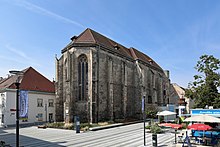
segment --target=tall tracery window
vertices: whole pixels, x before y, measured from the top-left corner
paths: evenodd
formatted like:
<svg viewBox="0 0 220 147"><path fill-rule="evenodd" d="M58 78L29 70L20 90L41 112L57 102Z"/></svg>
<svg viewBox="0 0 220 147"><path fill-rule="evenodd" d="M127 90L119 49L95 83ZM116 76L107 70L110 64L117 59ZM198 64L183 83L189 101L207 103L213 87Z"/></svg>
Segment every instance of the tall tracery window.
<svg viewBox="0 0 220 147"><path fill-rule="evenodd" d="M65 80L68 80L68 74L67 67L68 69L67 64L67 59L65 59L64 64L64 72Z"/></svg>
<svg viewBox="0 0 220 147"><path fill-rule="evenodd" d="M155 87L155 75L153 71L151 69L151 84L154 89Z"/></svg>
<svg viewBox="0 0 220 147"><path fill-rule="evenodd" d="M78 88L79 86L78 99L80 101L86 101L88 96L88 63L86 55L80 55L78 59Z"/></svg>

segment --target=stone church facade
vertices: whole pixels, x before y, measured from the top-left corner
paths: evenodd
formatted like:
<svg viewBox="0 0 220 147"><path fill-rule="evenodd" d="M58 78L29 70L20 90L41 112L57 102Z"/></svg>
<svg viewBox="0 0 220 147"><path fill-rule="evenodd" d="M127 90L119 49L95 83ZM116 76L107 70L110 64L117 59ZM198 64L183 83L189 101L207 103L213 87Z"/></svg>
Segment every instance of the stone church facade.
<svg viewBox="0 0 220 147"><path fill-rule="evenodd" d="M155 62L151 58L134 48L127 48L112 40L90 29L87 29L79 35L71 38L71 42L62 50L62 54L60 58L56 58L56 121L72 122L74 116L79 116L81 122L89 122L91 123L103 121L113 121L117 119L142 119L142 97L145 97L146 106L148 105L163 106L169 103L170 80L168 74Z"/></svg>

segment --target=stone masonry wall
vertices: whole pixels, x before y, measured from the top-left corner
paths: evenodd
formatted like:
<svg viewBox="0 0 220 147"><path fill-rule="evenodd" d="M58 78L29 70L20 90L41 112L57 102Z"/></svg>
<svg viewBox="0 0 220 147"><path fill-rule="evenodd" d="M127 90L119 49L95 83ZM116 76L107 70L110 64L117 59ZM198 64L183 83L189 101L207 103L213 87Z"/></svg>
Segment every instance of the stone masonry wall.
<svg viewBox="0 0 220 147"><path fill-rule="evenodd" d="M74 116L80 116L80 120L83 122L92 122L105 121L119 119L128 119L132 118L141 119L142 115L141 108L141 100L144 94L146 97L146 104L159 105L166 105L169 89L169 79L164 75L163 71L158 70L153 68L149 65L129 59L118 55L109 51L103 47L98 46L96 47L74 47L63 53L62 57L57 62L57 67L56 95L56 120L59 121L65 120L67 122L72 122ZM78 57L83 54L87 56L88 62L88 99L84 101L79 101L78 98ZM166 90L166 95L164 94L164 90ZM149 100L150 97L152 101Z"/></svg>

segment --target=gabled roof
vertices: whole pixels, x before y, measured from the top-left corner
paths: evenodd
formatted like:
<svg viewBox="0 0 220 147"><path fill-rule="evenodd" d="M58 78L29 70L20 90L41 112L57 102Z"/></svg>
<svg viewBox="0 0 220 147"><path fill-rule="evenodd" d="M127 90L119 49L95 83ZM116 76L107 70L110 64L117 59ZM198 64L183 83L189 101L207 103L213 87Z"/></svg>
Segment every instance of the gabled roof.
<svg viewBox="0 0 220 147"><path fill-rule="evenodd" d="M179 97L180 98L182 98L183 94L185 94L185 89L177 84L176 83L172 83L172 86L176 93Z"/></svg>
<svg viewBox="0 0 220 147"><path fill-rule="evenodd" d="M132 57L130 53L127 48L120 44L102 35L91 29L88 28L83 32L77 37L76 36L74 41L73 39L73 43L92 43L101 45L109 48L119 53L128 57L132 58Z"/></svg>
<svg viewBox="0 0 220 147"><path fill-rule="evenodd" d="M106 47L111 50L117 52L122 55L131 59L136 60L140 60L143 62L149 63L153 66L161 70L162 70L162 68L148 56L141 52L133 48L127 48L120 44L116 42L89 28L86 29L86 30L82 32L79 36L75 36L71 38L72 42L65 48L61 51L64 52L69 46L73 45L82 44L97 44Z"/></svg>
<svg viewBox="0 0 220 147"><path fill-rule="evenodd" d="M49 80L34 69L31 67L30 67L23 70L22 71L23 75L21 76L21 80L20 89L25 90L33 91L46 92L50 92L54 93L55 91L55 87L54 83ZM14 89L16 88L15 84L14 84L17 78L17 76L16 75L12 75L7 78L1 81L0 84L0 89L4 89L8 88L10 89Z"/></svg>

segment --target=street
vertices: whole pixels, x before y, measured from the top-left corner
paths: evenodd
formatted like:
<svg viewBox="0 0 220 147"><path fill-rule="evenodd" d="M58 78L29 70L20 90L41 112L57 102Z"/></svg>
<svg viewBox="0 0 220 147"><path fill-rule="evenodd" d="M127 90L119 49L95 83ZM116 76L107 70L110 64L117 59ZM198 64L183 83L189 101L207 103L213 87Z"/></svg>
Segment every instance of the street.
<svg viewBox="0 0 220 147"><path fill-rule="evenodd" d="M81 147L139 147L144 147L143 123L135 124L124 126L96 131L92 131L83 133L76 134L74 130L53 129L49 128L45 129L39 129L35 126L31 127L23 128L20 129L20 146L33 147L39 146L41 147L45 146L46 147L50 146L53 147L57 146L58 147L66 146ZM3 140L14 147L15 145L15 128L8 128L6 129L0 128L0 140ZM174 133L167 133L162 134L158 134L158 146L165 147L165 146L170 147L174 146L173 141L174 143ZM152 133L146 133L146 146L148 147L152 146Z"/></svg>

